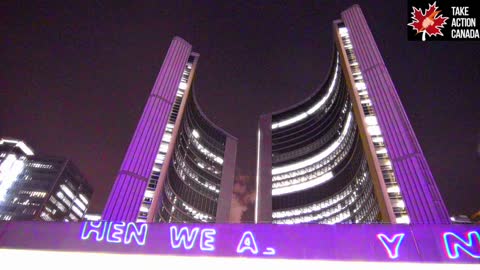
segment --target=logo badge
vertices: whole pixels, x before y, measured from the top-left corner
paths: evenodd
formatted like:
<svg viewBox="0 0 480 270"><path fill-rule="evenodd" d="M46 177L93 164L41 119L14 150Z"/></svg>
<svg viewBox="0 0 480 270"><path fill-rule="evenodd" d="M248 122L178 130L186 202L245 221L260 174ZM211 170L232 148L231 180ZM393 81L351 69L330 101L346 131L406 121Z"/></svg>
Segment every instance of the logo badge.
<svg viewBox="0 0 480 270"><path fill-rule="evenodd" d="M413 20L407 25L412 27L416 32L416 34L422 34L422 41L426 41L426 35L430 36L429 37L438 35L443 36L442 30L446 22L449 17L444 17L440 14L442 10L437 10L436 2L432 3L434 4L429 4L429 8L423 12L420 8L413 7L412 15L411 19Z"/></svg>

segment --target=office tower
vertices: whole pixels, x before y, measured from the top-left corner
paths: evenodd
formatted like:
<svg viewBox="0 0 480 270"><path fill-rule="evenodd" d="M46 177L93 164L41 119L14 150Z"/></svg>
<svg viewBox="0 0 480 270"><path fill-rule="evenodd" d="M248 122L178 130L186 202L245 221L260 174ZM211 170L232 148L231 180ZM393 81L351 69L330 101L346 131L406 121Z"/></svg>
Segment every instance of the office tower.
<svg viewBox="0 0 480 270"><path fill-rule="evenodd" d="M369 223L377 222L396 223L449 223L449 216L434 180L370 30L359 6L355 5L341 13L341 19L333 22L334 51L330 71L326 80L309 98L287 109L278 112L262 115L259 121L257 153L257 197L255 209L256 222L293 223Z"/></svg>
<svg viewBox="0 0 480 270"><path fill-rule="evenodd" d="M0 139L0 220L33 220L56 221L81 221L87 209L93 192L91 187L75 165L70 160L59 157L34 155L33 151L24 142L13 139Z"/></svg>
<svg viewBox="0 0 480 270"><path fill-rule="evenodd" d="M192 51L192 46L181 38L175 37L171 44L126 153L103 213L103 220L119 220L143 222L228 222L234 178L237 139L232 136L209 121L200 108L192 86L199 55Z"/></svg>

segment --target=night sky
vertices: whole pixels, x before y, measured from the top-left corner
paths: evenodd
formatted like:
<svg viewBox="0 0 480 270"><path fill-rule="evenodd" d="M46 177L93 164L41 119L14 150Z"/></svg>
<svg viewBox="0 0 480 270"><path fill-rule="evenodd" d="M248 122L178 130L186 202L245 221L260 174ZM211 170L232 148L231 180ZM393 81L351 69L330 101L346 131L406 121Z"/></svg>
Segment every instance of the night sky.
<svg viewBox="0 0 480 270"><path fill-rule="evenodd" d="M243 0L211 2L204 1L180 2L153 1L147 4L136 1L130 5L94 3L74 5L60 3L34 3L30 1L3 1L0 5L0 135L25 140L36 152L69 157L74 161L95 189L91 212L101 212L145 103L172 38L177 35L191 43L200 56L195 85L201 107L209 118L239 139L237 175L255 175L256 123L260 114L281 109L303 100L325 79L333 55L332 20L340 18L340 12L358 2L362 8L442 194L450 214L470 214L480 209L480 42L407 42L407 1L276 1L269 4Z"/></svg>

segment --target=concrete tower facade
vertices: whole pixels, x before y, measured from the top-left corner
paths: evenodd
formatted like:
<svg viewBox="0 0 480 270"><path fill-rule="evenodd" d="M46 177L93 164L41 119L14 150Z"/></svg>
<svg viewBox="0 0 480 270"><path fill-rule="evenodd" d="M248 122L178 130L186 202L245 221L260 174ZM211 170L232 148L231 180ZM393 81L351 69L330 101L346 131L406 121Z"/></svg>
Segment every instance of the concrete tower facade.
<svg viewBox="0 0 480 270"><path fill-rule="evenodd" d="M192 86L199 55L192 51L192 45L176 36L171 44L131 141L106 205L102 218L106 220L118 220L129 221L204 222L227 221L230 207L229 197L233 186L237 139L222 130L209 121L201 111L193 95Z"/></svg>
<svg viewBox="0 0 480 270"><path fill-rule="evenodd" d="M278 112L262 115L259 121L257 159L257 181L256 222L268 222L292 224L297 223L450 223L446 209L386 67L359 6L355 5L342 13L342 19L333 22L334 56L326 82L307 99L287 109Z"/></svg>

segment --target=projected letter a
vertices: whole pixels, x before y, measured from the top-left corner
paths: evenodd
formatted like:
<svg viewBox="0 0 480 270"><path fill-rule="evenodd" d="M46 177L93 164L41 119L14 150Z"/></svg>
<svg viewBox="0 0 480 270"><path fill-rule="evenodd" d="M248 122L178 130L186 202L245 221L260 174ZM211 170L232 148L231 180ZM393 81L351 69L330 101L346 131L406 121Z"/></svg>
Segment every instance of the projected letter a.
<svg viewBox="0 0 480 270"><path fill-rule="evenodd" d="M251 254L256 254L258 253L258 249L253 235L250 231L248 231L244 233L237 247L237 253L243 253L247 250L248 250L253 253Z"/></svg>

